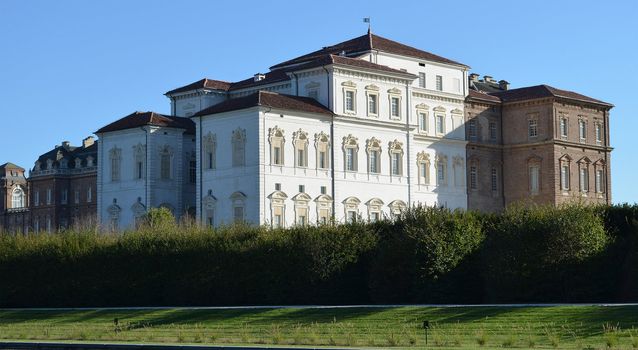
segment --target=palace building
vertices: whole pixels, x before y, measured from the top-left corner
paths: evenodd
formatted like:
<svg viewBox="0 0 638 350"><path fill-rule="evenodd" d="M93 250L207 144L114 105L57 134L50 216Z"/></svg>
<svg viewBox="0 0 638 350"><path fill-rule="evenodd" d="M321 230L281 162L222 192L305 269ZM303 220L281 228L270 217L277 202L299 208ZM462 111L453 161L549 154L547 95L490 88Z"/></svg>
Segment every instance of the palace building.
<svg viewBox="0 0 638 350"><path fill-rule="evenodd" d="M239 221L276 227L356 220L376 220L397 215L404 209L418 205L497 211L516 201L558 204L571 200L599 203L610 203L610 182L609 103L544 85L510 90L508 82L471 74L467 65L369 33L271 66L269 71L237 82L203 79L167 92L171 105L171 115L138 111L96 131L100 139L97 176L97 213L100 221L114 229L132 227L148 207L169 207L178 218L189 212L203 223L215 226Z"/></svg>

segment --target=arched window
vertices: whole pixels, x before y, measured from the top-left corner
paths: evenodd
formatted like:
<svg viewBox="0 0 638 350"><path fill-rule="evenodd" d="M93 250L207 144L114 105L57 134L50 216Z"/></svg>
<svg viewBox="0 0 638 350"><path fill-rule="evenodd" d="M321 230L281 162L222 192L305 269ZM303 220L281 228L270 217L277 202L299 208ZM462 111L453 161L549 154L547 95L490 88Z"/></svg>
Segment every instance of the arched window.
<svg viewBox="0 0 638 350"><path fill-rule="evenodd" d="M329 136L322 131L322 132L315 134L315 143L317 162L316 167L319 169L328 169L330 166L330 152L329 154L330 146L330 141Z"/></svg>
<svg viewBox="0 0 638 350"><path fill-rule="evenodd" d="M21 208L25 207L25 194L23 190L20 186L16 186L13 191L12 194L11 204L11 208Z"/></svg>
<svg viewBox="0 0 638 350"><path fill-rule="evenodd" d="M379 174L381 171L380 159L381 153L381 143L377 138L372 137L366 141L366 151L368 155L368 172L371 174Z"/></svg>
<svg viewBox="0 0 638 350"><path fill-rule="evenodd" d="M559 158L559 163L560 183L562 191L569 191L571 184L571 163L572 159L569 155L565 154Z"/></svg>
<svg viewBox="0 0 638 350"><path fill-rule="evenodd" d="M209 190L207 195L203 199L203 206L205 223L210 227L214 227L216 222L215 218L217 201L216 197L212 195L212 190Z"/></svg>
<svg viewBox="0 0 638 350"><path fill-rule="evenodd" d="M141 179L145 178L145 170L146 150L146 146L139 143L133 147L134 163L134 179Z"/></svg>
<svg viewBox="0 0 638 350"><path fill-rule="evenodd" d="M422 151L417 154L417 164L419 184L422 185L430 185L430 158L429 154L424 151Z"/></svg>
<svg viewBox="0 0 638 350"><path fill-rule="evenodd" d="M202 163L204 164L203 168L208 169L216 169L216 135L209 132L203 139L203 144L204 154L202 159Z"/></svg>
<svg viewBox="0 0 638 350"><path fill-rule="evenodd" d="M358 168L357 164L358 162L357 156L359 147L357 138L350 134L343 138L344 163L344 167L346 171L356 172Z"/></svg>
<svg viewBox="0 0 638 350"><path fill-rule="evenodd" d="M121 208L117 205L117 201L114 197L112 205L108 207L107 211L109 214L110 223L109 228L111 232L115 232L119 230L119 222L121 210Z"/></svg>
<svg viewBox="0 0 638 350"><path fill-rule="evenodd" d="M384 203L381 199L377 198L374 198L369 200L369 201L365 203L368 209L368 219L370 222L374 222L379 221L382 217L382 208Z"/></svg>
<svg viewBox="0 0 638 350"><path fill-rule="evenodd" d="M268 196L271 202L271 226L274 228L281 228L285 227L285 201L288 197L284 192L280 191L276 191Z"/></svg>
<svg viewBox="0 0 638 350"><path fill-rule="evenodd" d="M243 193L238 191L231 194L230 199L232 203L233 217L233 221L236 223L240 223L245 221L245 207L246 195Z"/></svg>
<svg viewBox="0 0 638 350"><path fill-rule="evenodd" d="M293 133L293 143L295 150L295 167L308 167L308 133L300 129Z"/></svg>
<svg viewBox="0 0 638 350"><path fill-rule="evenodd" d="M466 174L465 169L464 158L459 155L453 156L454 185L457 187L461 187L465 186L465 180Z"/></svg>
<svg viewBox="0 0 638 350"><path fill-rule="evenodd" d="M139 196L137 200L131 207L131 211L132 210L135 222L135 226L138 227L141 223L144 216L146 212L146 207L141 203L141 199Z"/></svg>
<svg viewBox="0 0 638 350"><path fill-rule="evenodd" d="M437 185L439 186L443 186L447 184L447 156L438 154L436 156L435 163L437 175Z"/></svg>
<svg viewBox="0 0 638 350"><path fill-rule="evenodd" d="M389 143L389 148L388 152L390 156L391 175L398 176L402 176L403 172L403 156L404 152L402 147L403 143L395 139L395 140Z"/></svg>
<svg viewBox="0 0 638 350"><path fill-rule="evenodd" d="M302 191L292 198L295 204L295 221L296 225L303 226L308 225L309 221L309 202L311 201L311 197L307 194Z"/></svg>
<svg viewBox="0 0 638 350"><path fill-rule="evenodd" d="M120 180L121 149L117 148L118 147L113 147L109 152L110 165L111 175L111 181L115 182Z"/></svg>
<svg viewBox="0 0 638 350"><path fill-rule="evenodd" d="M238 128L232 132L232 163L233 167L245 166L245 153L246 133L245 129Z"/></svg>
<svg viewBox="0 0 638 350"><path fill-rule="evenodd" d="M160 178L163 180L170 180L172 177L172 160L173 152L171 146L166 145L161 148L160 153Z"/></svg>
<svg viewBox="0 0 638 350"><path fill-rule="evenodd" d="M403 212L407 207L406 203L404 201L400 200L395 200L388 204L389 209L390 207L390 212L393 218L396 218L400 216L401 212Z"/></svg>
<svg viewBox="0 0 638 350"><path fill-rule="evenodd" d="M537 156L533 156L528 159L527 163L528 169L528 177L529 191L531 195L537 195L541 190L541 158Z"/></svg>
<svg viewBox="0 0 638 350"><path fill-rule="evenodd" d="M276 126L269 129L270 154L271 164L274 165L284 165L284 142L285 144L284 130L280 129L280 128Z"/></svg>
<svg viewBox="0 0 638 350"><path fill-rule="evenodd" d="M342 203L344 206L344 211L346 222L353 222L357 221L359 213L359 208L358 210L359 205L361 202L358 198L354 197L347 197Z"/></svg>
<svg viewBox="0 0 638 350"><path fill-rule="evenodd" d="M332 197L326 194L322 194L314 200L316 204L317 210L317 220L318 224L322 224L324 225L330 222L332 214L331 211L333 201Z"/></svg>

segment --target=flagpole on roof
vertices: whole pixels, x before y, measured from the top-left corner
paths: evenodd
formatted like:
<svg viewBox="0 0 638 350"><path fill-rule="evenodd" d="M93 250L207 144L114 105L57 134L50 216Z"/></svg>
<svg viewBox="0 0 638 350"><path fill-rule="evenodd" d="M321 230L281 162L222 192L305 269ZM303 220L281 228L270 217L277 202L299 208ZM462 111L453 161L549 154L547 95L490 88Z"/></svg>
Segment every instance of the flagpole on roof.
<svg viewBox="0 0 638 350"><path fill-rule="evenodd" d="M371 32L371 22L370 17L365 17L364 19L363 17L363 22L366 23L368 23L368 34L372 33Z"/></svg>

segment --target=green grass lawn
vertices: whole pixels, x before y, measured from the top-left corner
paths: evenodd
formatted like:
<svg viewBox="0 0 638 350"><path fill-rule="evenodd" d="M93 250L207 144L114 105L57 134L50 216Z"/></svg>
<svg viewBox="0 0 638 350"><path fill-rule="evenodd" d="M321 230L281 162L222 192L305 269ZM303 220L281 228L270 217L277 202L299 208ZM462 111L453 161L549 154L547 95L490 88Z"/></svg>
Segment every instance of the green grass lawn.
<svg viewBox="0 0 638 350"><path fill-rule="evenodd" d="M175 309L50 311L28 310L0 310L0 340L82 341L121 342L288 345L425 348L425 341L422 320L429 320L432 326L429 332L429 347L444 349L544 348L575 349L638 349L638 306L605 307L579 306L556 307L472 307L446 308L428 307L299 309L253 309L207 310Z"/></svg>

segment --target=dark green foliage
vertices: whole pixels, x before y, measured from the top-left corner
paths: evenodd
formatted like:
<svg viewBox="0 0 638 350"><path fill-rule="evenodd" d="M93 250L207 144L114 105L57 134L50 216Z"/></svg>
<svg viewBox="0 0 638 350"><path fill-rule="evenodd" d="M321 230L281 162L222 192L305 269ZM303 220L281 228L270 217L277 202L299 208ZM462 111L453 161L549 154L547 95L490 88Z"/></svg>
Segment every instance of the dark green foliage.
<svg viewBox="0 0 638 350"><path fill-rule="evenodd" d="M177 225L173 218L160 210L150 212L138 230L117 235L70 231L61 233L20 236L0 234L0 307L66 306L311 304L404 303L436 303L621 301L638 301L638 205L588 207L572 205L559 208L544 207L528 209L514 206L501 214L483 214L435 208L414 208L392 221L271 230L265 227L231 226L213 230L185 222Z"/></svg>

